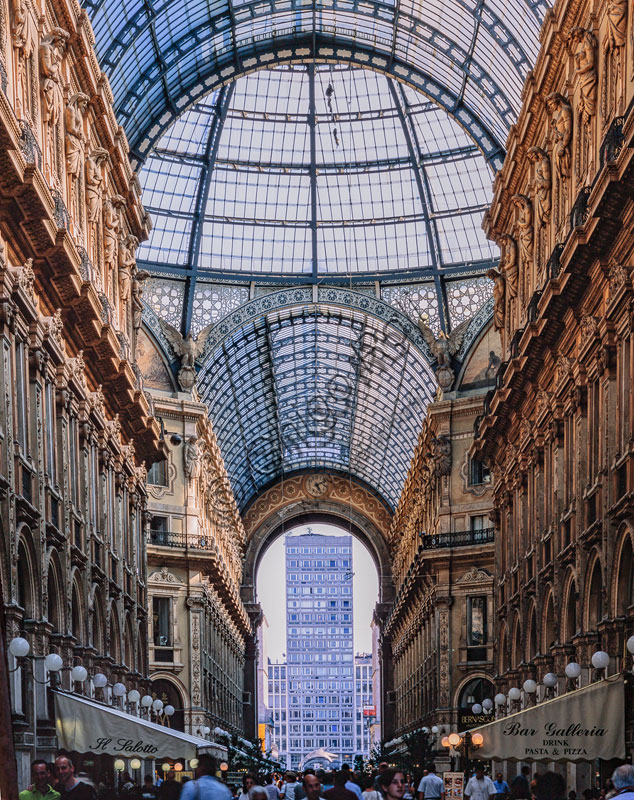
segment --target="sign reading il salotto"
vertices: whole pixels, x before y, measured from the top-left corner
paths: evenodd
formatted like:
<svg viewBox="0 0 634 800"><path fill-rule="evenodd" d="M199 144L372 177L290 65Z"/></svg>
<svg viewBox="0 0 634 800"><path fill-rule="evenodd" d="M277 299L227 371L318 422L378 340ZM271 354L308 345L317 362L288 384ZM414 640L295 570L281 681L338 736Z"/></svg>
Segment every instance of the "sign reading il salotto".
<svg viewBox="0 0 634 800"><path fill-rule="evenodd" d="M475 729L483 735L483 745L477 752L478 758L487 759L533 761L582 761L625 757L625 741L624 737L625 711L624 683L621 676L616 676L577 690Z"/></svg>

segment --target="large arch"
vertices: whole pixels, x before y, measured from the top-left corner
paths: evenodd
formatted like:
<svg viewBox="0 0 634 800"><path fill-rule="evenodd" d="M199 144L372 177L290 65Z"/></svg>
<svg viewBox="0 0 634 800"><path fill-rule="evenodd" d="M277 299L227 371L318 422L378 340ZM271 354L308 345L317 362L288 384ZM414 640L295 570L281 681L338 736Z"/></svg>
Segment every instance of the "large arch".
<svg viewBox="0 0 634 800"><path fill-rule="evenodd" d="M390 550L387 538L392 516L385 504L366 487L350 479L322 472L308 472L276 483L255 500L242 516L247 538L241 592L241 597L249 613L255 630L261 621L261 609L258 602L256 587L257 569L264 554L273 541L293 526L318 522L332 524L347 530L365 544L374 560L379 578L379 600L375 617L380 622L395 597ZM245 730L255 732L257 720L257 635L247 646L244 673L244 688L246 695L252 698L244 707ZM388 693L393 690L391 655L388 647L381 650L382 733L392 732L391 706L386 702Z"/></svg>

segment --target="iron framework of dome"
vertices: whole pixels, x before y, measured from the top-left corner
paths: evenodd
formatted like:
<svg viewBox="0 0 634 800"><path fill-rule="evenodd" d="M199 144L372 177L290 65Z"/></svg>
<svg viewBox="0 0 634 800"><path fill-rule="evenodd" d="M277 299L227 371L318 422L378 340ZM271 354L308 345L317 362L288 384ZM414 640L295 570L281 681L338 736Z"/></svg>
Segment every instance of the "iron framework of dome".
<svg viewBox="0 0 634 800"><path fill-rule="evenodd" d="M345 1L202 2L198 0L83 0L94 26L100 62L111 82L117 113L127 133L133 164L140 169L145 201L156 227L139 252L139 264L153 274L146 284L147 324L160 342L157 314L187 335L214 323L210 344L200 362L198 388L209 409L240 507L245 508L265 486L297 470L332 469L365 482L394 509L412 455L418 428L435 388L429 355L415 324L423 313L436 333L472 318L465 348L491 315L491 284L484 273L498 258L479 228L489 197L492 174L501 164L506 136L519 108L522 83L537 54L539 28L548 4L545 0L409 2ZM349 388L345 398L331 398L324 415L323 394L340 381ZM394 328L404 335L399 353L394 350ZM389 365L377 371L377 355Z"/></svg>

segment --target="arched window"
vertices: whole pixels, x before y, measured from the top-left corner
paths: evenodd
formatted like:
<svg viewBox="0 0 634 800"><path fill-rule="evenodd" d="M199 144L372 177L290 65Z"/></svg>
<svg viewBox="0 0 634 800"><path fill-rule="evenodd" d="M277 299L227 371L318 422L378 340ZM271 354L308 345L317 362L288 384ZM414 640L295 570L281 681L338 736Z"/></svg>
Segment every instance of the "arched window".
<svg viewBox="0 0 634 800"><path fill-rule="evenodd" d="M628 534L621 551L618 570L616 607L617 615L625 616L628 612L628 609L634 606L634 556L631 536Z"/></svg>
<svg viewBox="0 0 634 800"><path fill-rule="evenodd" d="M127 667L132 670L135 666L133 662L133 654L134 650L133 645L133 635L129 615L126 615L126 621L124 629L125 633L124 638L124 661Z"/></svg>
<svg viewBox="0 0 634 800"><path fill-rule="evenodd" d="M517 615L516 618L514 628L512 652L512 669L518 669L523 660L523 652L521 630L519 615Z"/></svg>
<svg viewBox="0 0 634 800"><path fill-rule="evenodd" d="M501 643L500 650L500 673L504 673L510 669L509 648L508 637L506 627L504 627L502 631L500 639Z"/></svg>
<svg viewBox="0 0 634 800"><path fill-rule="evenodd" d="M170 719L170 727L176 730L184 731L184 714L183 701L179 690L172 682L166 679L157 679L152 681L151 690L151 694L157 698L163 701L164 705L171 705L175 708L175 712Z"/></svg>
<svg viewBox="0 0 634 800"><path fill-rule="evenodd" d="M551 648L556 644L557 638L555 628L553 596L551 591L548 596L546 604L546 611L544 615L544 635L542 651L543 654L548 654Z"/></svg>
<svg viewBox="0 0 634 800"><path fill-rule="evenodd" d="M458 701L458 707L464 709L470 709L474 703L482 703L482 700L488 698L492 699L495 694L495 689L492 682L484 678L479 677L470 681L461 689Z"/></svg>
<svg viewBox="0 0 634 800"><path fill-rule="evenodd" d="M81 605L78 587L76 582L74 581L72 586L71 603L71 617L72 634L75 639L77 644L83 644L83 631Z"/></svg>
<svg viewBox="0 0 634 800"><path fill-rule="evenodd" d="M18 603L24 610L25 619L33 619L35 610L33 578L31 566L31 560L27 548L23 539L20 539L18 550L17 577L17 599Z"/></svg>
<svg viewBox="0 0 634 800"><path fill-rule="evenodd" d="M577 596L576 583L573 577L569 584L566 597L565 612L565 641L570 642L573 637L577 632Z"/></svg>
<svg viewBox="0 0 634 800"><path fill-rule="evenodd" d="M103 656L105 654L104 647L104 630L103 607L99 593L96 593L94 601L93 620L93 645L99 656Z"/></svg>
<svg viewBox="0 0 634 800"><path fill-rule="evenodd" d="M531 663L538 654L538 643L537 618L535 605L533 602L529 616L528 628L527 659Z"/></svg>
<svg viewBox="0 0 634 800"><path fill-rule="evenodd" d="M597 558L594 563L589 586L588 601L588 631L595 630L599 622L603 617L603 605L602 576L600 560Z"/></svg>
<svg viewBox="0 0 634 800"><path fill-rule="evenodd" d="M111 610L109 632L109 653L116 664L121 664L121 655L119 629L116 606L113 603Z"/></svg>
<svg viewBox="0 0 634 800"><path fill-rule="evenodd" d="M53 633L62 633L61 613L63 608L63 603L60 594L56 569L54 564L50 563L48 572L47 587L48 602L47 611L47 617L50 624L52 625Z"/></svg>

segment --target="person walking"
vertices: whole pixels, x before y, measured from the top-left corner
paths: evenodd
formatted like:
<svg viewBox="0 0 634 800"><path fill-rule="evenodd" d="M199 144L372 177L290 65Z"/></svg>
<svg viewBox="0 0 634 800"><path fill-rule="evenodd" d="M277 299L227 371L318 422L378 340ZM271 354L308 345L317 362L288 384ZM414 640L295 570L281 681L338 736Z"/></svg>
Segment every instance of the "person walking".
<svg viewBox="0 0 634 800"><path fill-rule="evenodd" d="M565 800L566 796L566 784L564 778L559 774L552 771L547 771L537 775L533 792L533 797L537 800Z"/></svg>
<svg viewBox="0 0 634 800"><path fill-rule="evenodd" d="M418 796L419 800L426 800L435 799L445 800L445 789L444 782L440 777L436 775L436 764L432 762L426 766L426 773L421 780L418 787Z"/></svg>
<svg viewBox="0 0 634 800"><path fill-rule="evenodd" d="M634 800L634 765L630 764L625 764L616 768L613 773L611 778L614 788L617 793L618 800Z"/></svg>
<svg viewBox="0 0 634 800"><path fill-rule="evenodd" d="M510 787L511 797L515 800L530 800L531 795L529 782L530 766L525 765L521 768L521 772L511 781Z"/></svg>
<svg viewBox="0 0 634 800"><path fill-rule="evenodd" d="M158 789L154 783L153 776L150 774L145 775L143 785L140 790L140 796L141 800L156 800L158 793Z"/></svg>
<svg viewBox="0 0 634 800"><path fill-rule="evenodd" d="M199 756L199 763L195 770L196 779L190 781L182 788L180 800L231 800L231 793L226 785L215 777L217 769L217 763L215 758L208 753L204 753Z"/></svg>
<svg viewBox="0 0 634 800"><path fill-rule="evenodd" d="M346 778L345 784L345 788L349 791L353 792L356 796L358 800L362 800L362 795L360 787L355 781L354 776L352 772L349 764L343 763L341 769ZM336 779L335 784L336 786Z"/></svg>
<svg viewBox="0 0 634 800"><path fill-rule="evenodd" d="M242 783L242 792L239 796L238 800L249 800L249 792L252 787L258 785L258 781L255 775L247 773L243 776Z"/></svg>
<svg viewBox="0 0 634 800"><path fill-rule="evenodd" d="M295 800L295 789L299 786L296 773L288 770L284 775L284 781L281 788L280 793L281 800Z"/></svg>
<svg viewBox="0 0 634 800"><path fill-rule="evenodd" d="M316 775L311 771L305 771L304 776L302 780L302 784L307 800L324 800L321 795L322 787L321 783Z"/></svg>
<svg viewBox="0 0 634 800"><path fill-rule="evenodd" d="M496 791L495 797L499 800L508 800L510 792L510 789L507 782L503 778L502 772L498 772L496 775L496 779L493 781Z"/></svg>
<svg viewBox="0 0 634 800"><path fill-rule="evenodd" d="M464 791L465 797L469 800L489 800L496 795L496 790L492 780L487 776L484 775L484 768L480 763L475 769L475 775L471 777L466 786Z"/></svg>
<svg viewBox="0 0 634 800"><path fill-rule="evenodd" d="M119 793L120 800L137 800L140 796L140 789L133 780L128 772L124 772L122 778L122 782Z"/></svg>
<svg viewBox="0 0 634 800"><path fill-rule="evenodd" d="M49 766L45 760L38 759L32 762L31 771L32 785L19 793L19 800L59 800L61 794L51 786L51 774Z"/></svg>
<svg viewBox="0 0 634 800"><path fill-rule="evenodd" d="M334 778L334 785L332 788L325 790L322 789L322 796L327 800L357 800L357 797L355 793L347 788L348 783L346 772L340 771L335 773Z"/></svg>
<svg viewBox="0 0 634 800"><path fill-rule="evenodd" d="M387 769L379 776L379 788L386 800L402 800L404 793L406 782L405 775L401 770Z"/></svg>
<svg viewBox="0 0 634 800"><path fill-rule="evenodd" d="M158 791L158 800L179 800L181 792L181 784L176 779L176 774L174 770L169 770L166 774L166 779L161 784Z"/></svg>
<svg viewBox="0 0 634 800"><path fill-rule="evenodd" d="M381 796L378 790L374 786L374 781L371 775L367 775L362 777L361 787L363 800L381 800Z"/></svg>
<svg viewBox="0 0 634 800"><path fill-rule="evenodd" d="M70 757L64 754L57 757L55 761L55 765L58 781L56 788L59 793L62 800L96 800L96 794L94 788L86 783L79 780L75 775L75 767Z"/></svg>

